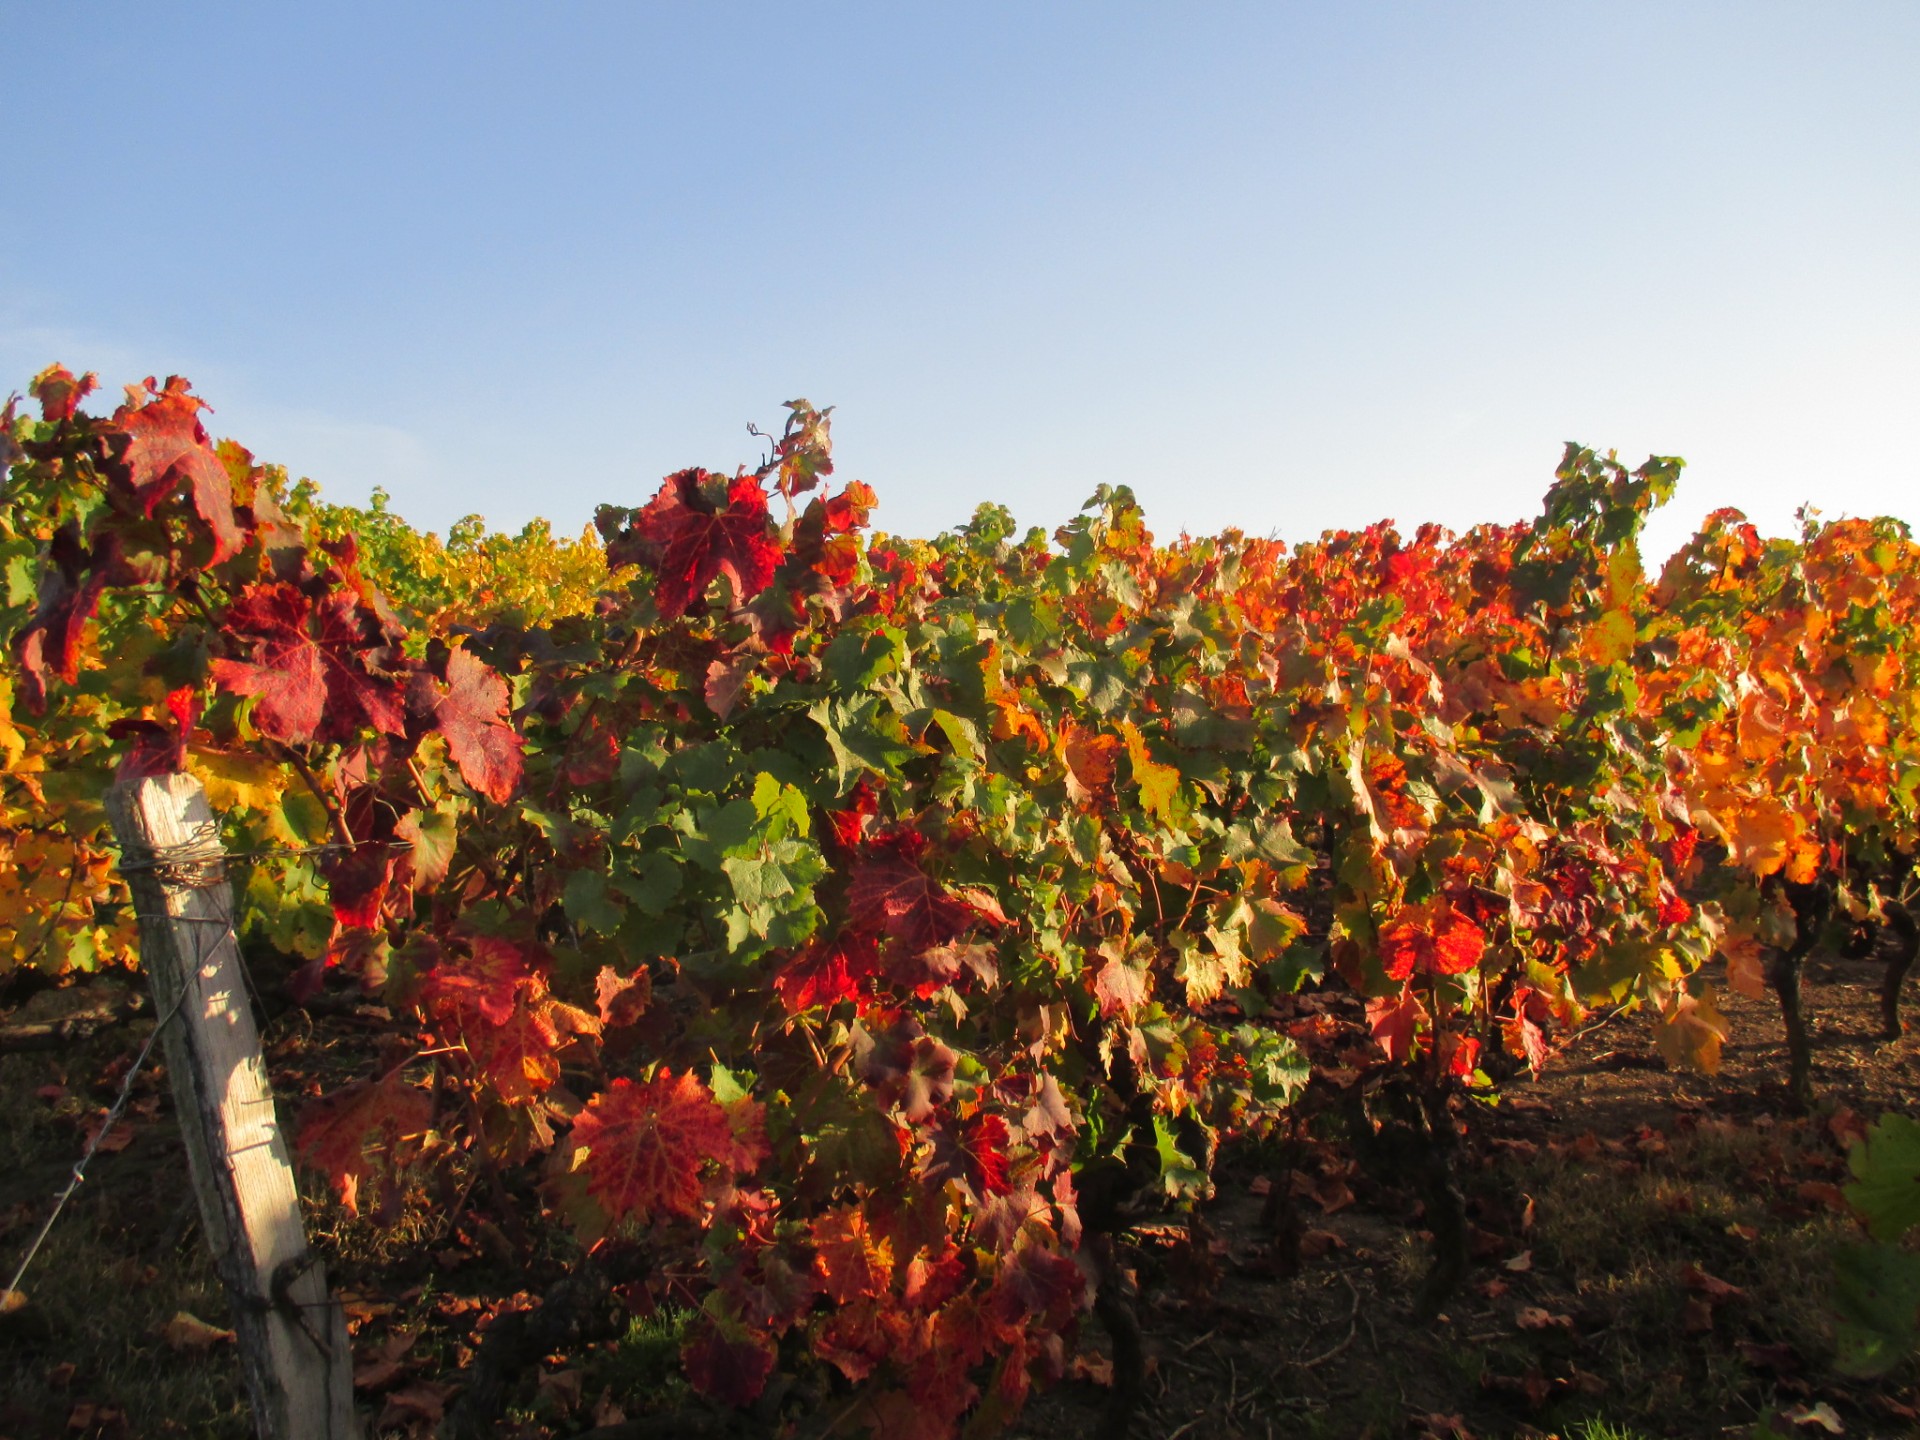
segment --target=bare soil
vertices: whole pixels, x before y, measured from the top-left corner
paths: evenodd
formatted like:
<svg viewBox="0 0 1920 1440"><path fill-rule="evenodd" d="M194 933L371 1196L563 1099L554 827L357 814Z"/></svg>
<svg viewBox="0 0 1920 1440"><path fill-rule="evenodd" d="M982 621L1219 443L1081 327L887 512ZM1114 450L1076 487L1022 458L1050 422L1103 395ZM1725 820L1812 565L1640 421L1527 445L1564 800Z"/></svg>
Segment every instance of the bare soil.
<svg viewBox="0 0 1920 1440"><path fill-rule="evenodd" d="M1733 1029L1717 1076L1669 1070L1656 1053L1647 1016L1626 1015L1584 1036L1537 1080L1514 1082L1470 1116L1466 1184L1476 1260L1466 1283L1435 1325L1413 1324L1408 1303L1426 1261L1413 1197L1323 1156L1319 1170L1291 1177L1311 1224L1302 1274L1274 1279L1263 1191L1278 1181L1253 1155L1228 1155L1200 1243L1172 1228L1136 1247L1151 1373L1148 1405L1129 1433L1138 1439L1273 1437L1707 1436L1748 1433L1767 1416L1786 1433L1906 1436L1920 1434L1913 1366L1870 1384L1833 1373L1827 1248L1854 1232L1841 1195L1847 1137L1888 1109L1912 1112L1920 1070L1920 1039L1879 1040L1878 961L1813 958L1803 982L1815 1047L1813 1112L1797 1115L1785 1085L1784 1029L1775 1003L1715 991ZM1081 1363L1093 1376L1063 1385L1028 1409L1017 1432L1027 1440L1101 1436L1104 1367Z"/></svg>

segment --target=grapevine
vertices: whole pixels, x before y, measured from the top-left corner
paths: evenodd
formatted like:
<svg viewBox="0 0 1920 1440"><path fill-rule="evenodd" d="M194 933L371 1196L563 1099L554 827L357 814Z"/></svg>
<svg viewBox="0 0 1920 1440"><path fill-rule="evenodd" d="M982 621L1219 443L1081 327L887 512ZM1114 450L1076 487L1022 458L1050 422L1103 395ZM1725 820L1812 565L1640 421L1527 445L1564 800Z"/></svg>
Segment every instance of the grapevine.
<svg viewBox="0 0 1920 1440"><path fill-rule="evenodd" d="M251 951L287 959L298 994L376 993L396 1018L390 1063L307 1109L298 1148L351 1211L454 1168L565 1220L592 1263L635 1275L649 1302L695 1311L682 1362L694 1387L728 1404L752 1404L778 1374L807 1375L872 1434L939 1437L1004 1421L1065 1369L1084 1316L1126 1334L1130 1296L1110 1242L1142 1217L1205 1199L1219 1146L1338 1111L1362 1154L1410 1163L1437 1245L1418 1309L1436 1311L1465 1265L1453 1155L1462 1101L1542 1065L1596 1005L1649 1005L1670 1059L1712 1068L1726 1029L1698 968L1721 953L1733 985L1786 981L1825 915L1911 928L1918 553L1896 521L1809 523L1799 541L1766 542L1724 511L1654 580L1643 571L1637 537L1681 471L1568 448L1537 520L1513 526L1336 533L1295 549L1236 533L1157 544L1130 492L1104 486L1052 537L991 506L930 542L873 533L869 487L834 481L828 413L798 400L758 466L675 472L639 504L601 506L589 536L419 535L385 507L339 508L209 432L185 380L135 386L109 415L85 409L94 382L54 366L5 415L8 668L0 677L10 965L56 972L133 962L133 929L98 802L113 778L189 770L204 780L233 851L302 851L251 870L237 909Z"/></svg>

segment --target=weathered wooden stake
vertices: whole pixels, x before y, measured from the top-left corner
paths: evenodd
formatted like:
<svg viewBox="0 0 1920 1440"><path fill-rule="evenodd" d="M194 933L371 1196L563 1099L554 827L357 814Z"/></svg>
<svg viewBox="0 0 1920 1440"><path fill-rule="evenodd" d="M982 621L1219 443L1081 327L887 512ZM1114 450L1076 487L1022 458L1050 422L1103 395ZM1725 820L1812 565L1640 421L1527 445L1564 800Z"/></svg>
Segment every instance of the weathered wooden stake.
<svg viewBox="0 0 1920 1440"><path fill-rule="evenodd" d="M142 962L152 987L158 1017L173 1015L163 1035L167 1064L207 1239L232 1303L241 1363L259 1436L264 1440L360 1440L353 1405L350 1350L341 1310L331 1303L322 1265L307 1247L288 1147L279 1127L233 930L232 899L217 830L201 784L189 775L177 775L117 784L105 798L140 921Z"/></svg>

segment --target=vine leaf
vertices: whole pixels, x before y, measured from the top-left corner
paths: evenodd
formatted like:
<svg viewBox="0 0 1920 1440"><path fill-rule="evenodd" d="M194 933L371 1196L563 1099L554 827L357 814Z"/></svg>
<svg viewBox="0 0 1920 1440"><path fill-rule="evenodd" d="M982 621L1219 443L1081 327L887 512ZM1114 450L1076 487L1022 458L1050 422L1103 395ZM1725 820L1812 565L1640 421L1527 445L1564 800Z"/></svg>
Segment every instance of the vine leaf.
<svg viewBox="0 0 1920 1440"><path fill-rule="evenodd" d="M1669 1064L1677 1067L1685 1065L1709 1074L1717 1072L1722 1044L1731 1032L1729 1024L1714 1004L1711 992L1703 987L1697 996L1679 988L1674 992L1656 1024L1655 1037L1659 1048Z"/></svg>
<svg viewBox="0 0 1920 1440"><path fill-rule="evenodd" d="M867 1212L857 1207L839 1207L814 1218L809 1230L815 1250L814 1266L826 1294L842 1306L863 1297L878 1297L887 1293L892 1284L895 1262L891 1239L873 1234Z"/></svg>
<svg viewBox="0 0 1920 1440"><path fill-rule="evenodd" d="M1446 897L1435 898L1402 908L1398 916L1381 930L1379 940L1381 957L1389 979L1405 981L1414 974L1451 976L1468 972L1478 964L1485 949L1485 933Z"/></svg>
<svg viewBox="0 0 1920 1440"><path fill-rule="evenodd" d="M400 1141L426 1131L432 1123L432 1098L426 1092L401 1080L398 1071L376 1081L350 1086L313 1103L304 1112L297 1131L296 1152L303 1162L325 1175L349 1215L357 1215L362 1181L374 1181L397 1168L394 1156Z"/></svg>
<svg viewBox="0 0 1920 1440"><path fill-rule="evenodd" d="M634 516L629 530L608 543L609 566L638 561L654 568L659 586L655 602L663 618L671 620L686 614L700 599L711 579L724 575L732 587L734 604L743 604L770 585L783 551L774 538L764 490L751 476L738 476L730 482L697 467L669 475L652 501Z"/></svg>
<svg viewBox="0 0 1920 1440"><path fill-rule="evenodd" d="M828 941L815 941L781 969L774 978L774 987L791 1014L797 1014L813 1008L829 1006L865 993L881 971L877 942L871 934L847 933Z"/></svg>
<svg viewBox="0 0 1920 1440"><path fill-rule="evenodd" d="M253 722L261 733L286 743L345 741L355 737L363 724L394 737L405 733L404 712L397 683L369 669L365 652L370 648L352 598L343 591L328 592L317 603L293 583L269 582L248 587L226 611L222 626L247 659L216 658L210 667L214 681L231 693L258 696Z"/></svg>
<svg viewBox="0 0 1920 1440"><path fill-rule="evenodd" d="M624 977L613 966L602 966L596 978L596 1003L600 1020L606 1027L618 1027L633 1024L651 1003L651 972L643 967Z"/></svg>
<svg viewBox="0 0 1920 1440"><path fill-rule="evenodd" d="M1425 1008L1410 986L1404 986L1398 995L1377 998L1367 1001L1366 1014L1371 1034L1392 1063L1403 1063L1413 1054L1418 1024L1428 1018Z"/></svg>
<svg viewBox="0 0 1920 1440"><path fill-rule="evenodd" d="M957 1059L956 1052L934 1037L918 1032L918 1023L908 1019L895 1028L876 1035L857 1025L854 1031L855 1058L860 1077L875 1089L883 1104L898 1107L910 1123L921 1123L952 1095Z"/></svg>
<svg viewBox="0 0 1920 1440"><path fill-rule="evenodd" d="M98 388L98 376L91 371L77 378L62 365L54 364L37 374L29 386L29 393L40 403L43 417L47 422L56 423L73 420L81 401Z"/></svg>
<svg viewBox="0 0 1920 1440"><path fill-rule="evenodd" d="M926 1180L937 1185L948 1179L959 1181L977 1205L990 1197L1011 1194L1007 1149L1010 1130L999 1115L983 1113L962 1125L943 1124L934 1131L932 1152L924 1172Z"/></svg>
<svg viewBox="0 0 1920 1440"><path fill-rule="evenodd" d="M698 1216L704 1190L702 1170L713 1158L732 1154L735 1136L727 1114L696 1075L662 1067L651 1080L638 1084L622 1076L589 1102L575 1120L572 1135L575 1167L584 1171L587 1191L614 1224L631 1216Z"/></svg>
<svg viewBox="0 0 1920 1440"><path fill-rule="evenodd" d="M448 959L434 966L423 979L419 1002L429 1013L460 1028L467 1028L473 1019L495 1027L509 1023L522 996L537 998L544 993L544 982L530 965L527 951L510 940L479 934L467 934L459 937L467 952L466 958Z"/></svg>
<svg viewBox="0 0 1920 1440"><path fill-rule="evenodd" d="M1005 924L1005 918L991 897L980 891L949 893L922 869L918 860L928 846L924 836L910 829L876 838L855 868L847 896L848 919L854 927L881 933L911 956L950 942L977 923Z"/></svg>
<svg viewBox="0 0 1920 1440"><path fill-rule="evenodd" d="M1102 1018L1111 1018L1116 1015L1129 1021L1146 1001L1151 988L1151 973L1147 968L1129 963L1115 945L1105 945L1099 953L1108 957L1094 977L1093 988Z"/></svg>
<svg viewBox="0 0 1920 1440"><path fill-rule="evenodd" d="M727 1334L709 1317L703 1317L680 1354L687 1379L697 1391L735 1407L749 1405L761 1394L778 1354L768 1338L751 1332Z"/></svg>
<svg viewBox="0 0 1920 1440"><path fill-rule="evenodd" d="M1848 1158L1853 1180L1846 1189L1846 1199L1861 1212L1874 1239L1893 1241L1920 1225L1920 1123L1895 1112L1888 1112L1869 1128L1864 1140L1854 1146Z"/></svg>
<svg viewBox="0 0 1920 1440"><path fill-rule="evenodd" d="M507 804L519 785L524 765L521 741L508 720L510 695L506 683L494 670L464 648L454 648L447 653L444 683L428 674L417 675L413 697L416 708L431 714L433 727L445 737L449 751L464 781L497 804Z"/></svg>
<svg viewBox="0 0 1920 1440"><path fill-rule="evenodd" d="M230 478L197 416L206 403L191 394L187 380L172 375L157 392L150 377L146 382L147 399L137 399L130 387L128 403L116 412L114 420L130 439L121 458L134 494L148 517L182 482L187 486L195 509L213 534L212 562L218 564L240 550L243 538L234 517Z"/></svg>

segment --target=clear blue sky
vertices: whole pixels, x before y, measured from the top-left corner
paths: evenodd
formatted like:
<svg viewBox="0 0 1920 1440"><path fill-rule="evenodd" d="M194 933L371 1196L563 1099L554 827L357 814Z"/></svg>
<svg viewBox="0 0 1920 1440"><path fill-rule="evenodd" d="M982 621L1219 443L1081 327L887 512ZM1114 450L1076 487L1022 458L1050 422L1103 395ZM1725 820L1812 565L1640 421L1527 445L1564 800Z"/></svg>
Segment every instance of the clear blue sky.
<svg viewBox="0 0 1920 1440"><path fill-rule="evenodd" d="M1235 526L1294 539L1383 517L1462 524L1531 514L1565 438L1691 461L1662 548L1713 506L1736 503L1777 532L1806 499L1834 513L1920 513L1920 5L1851 3L889 4L35 5L0 0L0 123L14 144L0 226L0 394L56 358L116 385L149 373L186 372L218 408L211 425L353 500L384 484L408 517L437 528L473 510L504 526L544 513L571 530L602 500L638 504L668 469L753 458L745 422L773 423L790 395L835 404L841 475L875 484L886 529L926 534L997 498L1026 521L1055 525L1101 480L1133 484L1159 533Z"/></svg>

